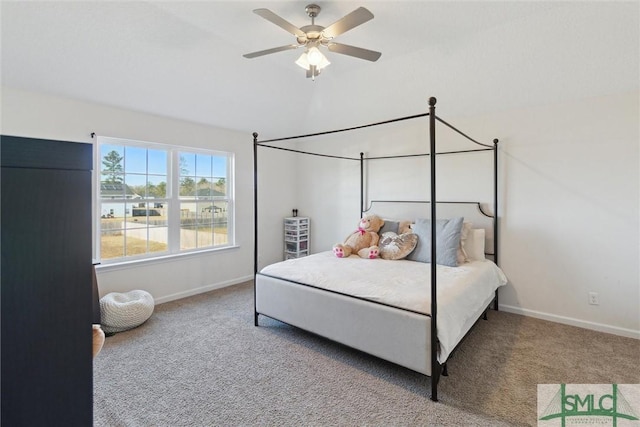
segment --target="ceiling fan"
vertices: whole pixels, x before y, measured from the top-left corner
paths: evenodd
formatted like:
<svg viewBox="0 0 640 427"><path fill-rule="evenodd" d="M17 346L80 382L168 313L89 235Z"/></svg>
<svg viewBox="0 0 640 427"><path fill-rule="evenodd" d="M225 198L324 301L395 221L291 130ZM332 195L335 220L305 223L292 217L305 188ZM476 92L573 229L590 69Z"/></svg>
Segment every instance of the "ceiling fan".
<svg viewBox="0 0 640 427"><path fill-rule="evenodd" d="M311 19L311 24L299 28L267 9L261 8L252 11L258 15L282 28L296 37L296 43L250 53L242 55L246 58L253 58L273 53L305 47L305 52L297 59L296 64L307 70L306 77L314 78L330 63L319 48L326 47L329 51L354 57L374 62L381 56L380 52L334 42L334 38L372 19L374 15L364 7L360 7L327 27L320 26L315 24L315 19L320 12L321 7L315 4L308 4L304 10Z"/></svg>

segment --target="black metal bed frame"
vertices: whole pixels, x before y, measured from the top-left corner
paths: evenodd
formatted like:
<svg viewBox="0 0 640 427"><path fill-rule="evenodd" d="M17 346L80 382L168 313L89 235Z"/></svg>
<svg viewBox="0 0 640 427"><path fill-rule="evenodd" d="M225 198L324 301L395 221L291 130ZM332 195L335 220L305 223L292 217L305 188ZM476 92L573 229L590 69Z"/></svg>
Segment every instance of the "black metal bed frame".
<svg viewBox="0 0 640 427"><path fill-rule="evenodd" d="M360 217L366 210L364 204L364 162L374 160L428 156L430 160L430 200L436 203L430 203L426 201L394 201L400 203L429 203L431 218L437 218L436 176L436 156L441 155L493 151L494 181L493 186L494 196L493 205L494 263L498 266L498 143L498 139L493 139L493 145L484 144L475 140L435 115L436 97L431 97L428 102L429 106L429 112L353 127L308 134L258 141L258 132L253 132L254 188L254 325L258 326L258 313L256 309L255 290L255 277L258 273L258 181L257 177L258 163L258 146L302 154L356 161L360 161ZM429 153L373 157L365 158L361 151L359 158L321 154L270 145L267 143L286 141L349 131L423 117L429 116ZM440 364L437 357L439 342L437 336L437 267L436 262L431 262L431 312L429 316L431 321L431 400L438 401L437 394L437 387L440 375L447 376L447 368L446 363ZM483 147L478 149L437 152L436 147L436 120L473 143ZM436 254L436 221L431 220L431 253ZM494 310L498 310L498 290L495 290ZM468 331L452 351L450 356L466 338ZM486 319L486 309L480 317ZM476 203L474 202L446 202L450 203Z"/></svg>

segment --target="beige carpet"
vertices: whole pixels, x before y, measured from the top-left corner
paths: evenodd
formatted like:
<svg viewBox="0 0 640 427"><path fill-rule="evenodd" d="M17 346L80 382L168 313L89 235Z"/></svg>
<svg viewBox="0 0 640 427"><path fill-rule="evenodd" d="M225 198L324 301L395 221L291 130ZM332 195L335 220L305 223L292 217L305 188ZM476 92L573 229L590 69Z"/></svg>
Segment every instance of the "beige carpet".
<svg viewBox="0 0 640 427"><path fill-rule="evenodd" d="M500 312L489 312L489 321L481 321L449 362L449 377L441 378L438 404L429 400L429 378L411 371L261 316L260 327L253 327L253 290L251 282L156 306L152 318L139 328L108 337L102 351L94 361L94 425L102 426L319 426L536 425L536 384L544 383L640 383L640 341Z"/></svg>

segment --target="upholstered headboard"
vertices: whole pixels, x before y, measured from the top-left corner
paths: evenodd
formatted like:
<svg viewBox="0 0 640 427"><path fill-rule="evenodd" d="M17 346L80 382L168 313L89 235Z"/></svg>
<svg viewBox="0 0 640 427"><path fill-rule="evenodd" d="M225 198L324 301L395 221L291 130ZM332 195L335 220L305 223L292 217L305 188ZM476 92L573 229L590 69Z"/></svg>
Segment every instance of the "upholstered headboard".
<svg viewBox="0 0 640 427"><path fill-rule="evenodd" d="M481 228L485 230L485 249L486 255L494 255L494 215L487 212L482 203L476 202L438 201L436 208L437 219L443 219L455 217L462 217L473 224L473 228ZM415 221L416 218L430 218L430 201L404 201L382 200L372 200L363 212L364 213L374 214L387 219Z"/></svg>

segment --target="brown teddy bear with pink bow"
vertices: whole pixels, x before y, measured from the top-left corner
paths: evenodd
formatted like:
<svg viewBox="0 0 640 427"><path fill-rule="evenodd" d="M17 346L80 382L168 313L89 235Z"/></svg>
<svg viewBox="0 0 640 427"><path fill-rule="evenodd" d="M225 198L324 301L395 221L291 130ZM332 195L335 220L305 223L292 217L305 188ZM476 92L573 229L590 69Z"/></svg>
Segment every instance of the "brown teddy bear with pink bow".
<svg viewBox="0 0 640 427"><path fill-rule="evenodd" d="M336 256L340 258L345 258L356 253L359 257L373 259L377 258L379 254L379 248L377 245L379 241L378 231L384 226L384 220L375 215L366 215L359 221L358 229L349 235L342 244L338 244L333 247L333 251Z"/></svg>

